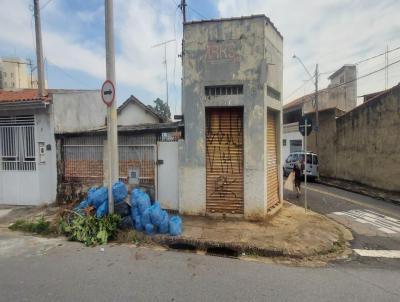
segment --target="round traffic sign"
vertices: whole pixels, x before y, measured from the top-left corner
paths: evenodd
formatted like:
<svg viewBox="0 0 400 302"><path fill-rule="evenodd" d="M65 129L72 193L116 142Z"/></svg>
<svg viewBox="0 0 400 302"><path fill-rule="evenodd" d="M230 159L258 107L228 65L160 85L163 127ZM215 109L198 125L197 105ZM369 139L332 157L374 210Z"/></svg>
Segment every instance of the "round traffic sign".
<svg viewBox="0 0 400 302"><path fill-rule="evenodd" d="M299 131L303 137L304 136L306 135L308 136L312 131L312 120L309 118L303 116L301 120L299 122Z"/></svg>
<svg viewBox="0 0 400 302"><path fill-rule="evenodd" d="M113 83L109 80L107 80L103 83L101 91L101 96L103 101L107 106L111 106L115 98L115 87Z"/></svg>

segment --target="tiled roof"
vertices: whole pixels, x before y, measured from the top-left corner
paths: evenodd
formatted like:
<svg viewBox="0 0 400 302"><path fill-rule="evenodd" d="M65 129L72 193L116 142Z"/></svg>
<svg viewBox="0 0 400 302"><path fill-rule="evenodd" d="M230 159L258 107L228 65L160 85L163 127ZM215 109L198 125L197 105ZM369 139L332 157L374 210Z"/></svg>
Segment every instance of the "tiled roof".
<svg viewBox="0 0 400 302"><path fill-rule="evenodd" d="M309 97L313 95L315 93L311 93L300 97L288 103L283 106L283 109L287 109L301 105L305 103Z"/></svg>
<svg viewBox="0 0 400 302"><path fill-rule="evenodd" d="M12 90L14 91L0 89L0 103L10 103L31 102L35 102L40 101L47 102L51 101L48 95L44 97L39 97L38 90L36 89L32 89Z"/></svg>

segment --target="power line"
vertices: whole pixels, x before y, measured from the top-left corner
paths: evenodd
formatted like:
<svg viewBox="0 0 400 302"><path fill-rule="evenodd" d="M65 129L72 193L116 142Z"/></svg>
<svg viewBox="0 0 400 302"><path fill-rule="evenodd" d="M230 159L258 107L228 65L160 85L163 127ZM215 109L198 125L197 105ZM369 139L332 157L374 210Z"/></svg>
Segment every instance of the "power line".
<svg viewBox="0 0 400 302"><path fill-rule="evenodd" d="M328 90L340 87L349 83L351 83L353 82L369 76L386 69L387 68L400 62L400 59L387 65L381 68L366 74L351 80L337 85L332 87L328 87L323 90Z"/></svg>
<svg viewBox="0 0 400 302"><path fill-rule="evenodd" d="M199 16L205 19L209 19L208 18L195 9L191 6L190 7L187 3L187 7Z"/></svg>
<svg viewBox="0 0 400 302"><path fill-rule="evenodd" d="M383 55L387 55L386 54L400 49L400 46L395 48L384 52L373 56L362 60L355 63L353 64L356 65L360 65L358 64L363 63L376 58Z"/></svg>
<svg viewBox="0 0 400 302"><path fill-rule="evenodd" d="M303 84L298 87L289 94L286 98L287 99L289 98L298 91L302 88L312 80L316 77L314 75L313 77L303 82Z"/></svg>

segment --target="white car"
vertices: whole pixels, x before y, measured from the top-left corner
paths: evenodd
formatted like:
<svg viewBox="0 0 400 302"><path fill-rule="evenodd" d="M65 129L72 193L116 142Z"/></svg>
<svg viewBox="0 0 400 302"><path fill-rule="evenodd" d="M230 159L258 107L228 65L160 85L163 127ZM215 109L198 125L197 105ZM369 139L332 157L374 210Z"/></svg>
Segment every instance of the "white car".
<svg viewBox="0 0 400 302"><path fill-rule="evenodd" d="M319 177L318 160L318 155L312 152L307 152L307 163L305 166L308 180L309 179L314 179ZM300 152L296 152L290 153L290 154L285 161L284 165L283 166L283 172L285 176L289 175L289 174L293 169L295 163L299 160L300 160L300 162L304 164L305 163L304 158L305 160L305 152L299 151ZM304 170L303 173L304 175Z"/></svg>

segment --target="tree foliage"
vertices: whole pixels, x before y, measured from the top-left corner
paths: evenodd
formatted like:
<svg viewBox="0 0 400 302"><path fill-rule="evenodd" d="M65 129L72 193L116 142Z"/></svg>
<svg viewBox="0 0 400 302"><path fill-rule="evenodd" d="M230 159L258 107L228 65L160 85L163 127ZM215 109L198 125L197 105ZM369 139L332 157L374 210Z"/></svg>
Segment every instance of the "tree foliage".
<svg viewBox="0 0 400 302"><path fill-rule="evenodd" d="M155 101L154 99L154 106L151 106L155 112L156 112L161 116L162 116L165 121L170 121L171 119L171 114L169 105L165 102L159 98L158 97Z"/></svg>

